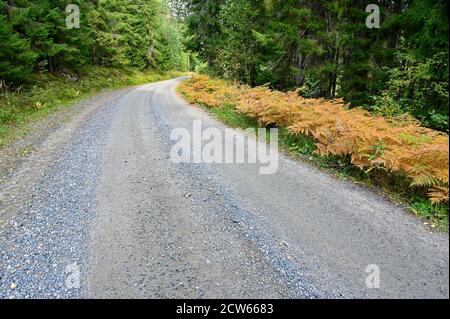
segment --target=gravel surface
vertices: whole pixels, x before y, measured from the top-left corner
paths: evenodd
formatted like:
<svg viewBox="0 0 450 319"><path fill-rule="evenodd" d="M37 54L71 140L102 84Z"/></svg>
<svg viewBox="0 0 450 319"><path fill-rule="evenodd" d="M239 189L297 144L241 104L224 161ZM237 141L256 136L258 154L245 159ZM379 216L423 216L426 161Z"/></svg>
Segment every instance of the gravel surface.
<svg viewBox="0 0 450 319"><path fill-rule="evenodd" d="M89 297L114 298L204 298L279 298L283 297L308 298L330 296L328 292L320 291L302 277L301 268L293 266L287 256L282 255L280 243L265 234L258 219L240 203L206 165L174 165L167 159L171 146L167 139L171 129L155 108L151 108L153 96L160 86L151 85L124 96L120 101L121 107L115 111L113 124L114 130L111 134L103 163L103 175L99 183L97 215L94 226L90 252L88 293Z"/></svg>
<svg viewBox="0 0 450 319"><path fill-rule="evenodd" d="M44 145L45 150L34 155L25 162L20 164L17 174L10 177L10 183L2 186L2 204L1 217L11 215L11 210L15 210L15 216L9 220L0 228L0 298L67 298L80 296L80 289L66 289L66 267L75 263L83 269L86 259L88 228L93 215L93 204L97 181L100 171L100 163L105 142L105 137L109 129L108 114L115 105L114 101L119 94L111 93L89 100L94 109L84 108L82 114L75 118L70 129L65 126L51 132L58 136L57 140L49 138ZM86 115L90 115L95 108L96 113L86 123L82 123ZM31 181L24 185L23 180ZM84 103L75 107L84 107Z"/></svg>
<svg viewBox="0 0 450 319"><path fill-rule="evenodd" d="M226 128L203 111L184 103L174 92L178 79L104 94L84 102L80 111L40 140L35 152L12 169L0 187L0 298L360 298L448 298L448 233L432 233L412 216L368 190L352 184L336 180L306 164L281 156L278 173L268 176L258 175L258 165L173 164L169 161L170 133L173 128L183 127L192 130L192 119L200 119L205 127ZM365 267L370 264L378 264L381 272L381 289L367 289ZM80 288L70 281L79 272Z"/></svg>

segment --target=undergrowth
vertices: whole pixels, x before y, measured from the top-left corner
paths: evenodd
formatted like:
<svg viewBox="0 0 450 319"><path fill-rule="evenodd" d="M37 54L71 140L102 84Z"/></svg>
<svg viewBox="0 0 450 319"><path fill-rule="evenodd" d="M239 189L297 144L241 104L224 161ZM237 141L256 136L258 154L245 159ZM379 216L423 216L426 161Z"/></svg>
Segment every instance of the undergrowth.
<svg viewBox="0 0 450 319"><path fill-rule="evenodd" d="M65 77L47 73L34 74L29 80L29 85L13 90L5 91L7 90L0 91L0 149L9 143L27 132L26 126L30 122L39 119L56 110L71 105L77 101L92 95L102 90L115 89L121 87L153 82L175 77L181 73L175 72L160 73L147 71L141 71L134 69L118 69L102 67L88 67L81 72L77 81L70 80Z"/></svg>
<svg viewBox="0 0 450 319"><path fill-rule="evenodd" d="M344 155L324 154L318 151L317 140L312 136L299 133L294 134L286 127L279 126L279 141L281 149L290 154L312 163L316 166L329 172L337 177L370 187L382 194L387 196L391 201L408 206L411 211L433 227L438 227L444 230L448 230L448 201L433 202L428 199L428 185L411 185L411 178L403 171L388 171L381 165L363 169L353 164L351 155ZM273 126L269 121L262 122L257 118L239 110L237 103L236 92L219 86L220 94L216 96L209 86L207 95L203 96L201 90L196 87L194 99L189 87L193 82L187 81L179 87L178 91L190 102L198 104L214 114L220 120L233 127L244 128L255 128L268 125ZM384 153L384 145L377 144L370 150L374 159ZM264 99L259 99L257 103L264 104ZM271 116L268 111L265 116Z"/></svg>

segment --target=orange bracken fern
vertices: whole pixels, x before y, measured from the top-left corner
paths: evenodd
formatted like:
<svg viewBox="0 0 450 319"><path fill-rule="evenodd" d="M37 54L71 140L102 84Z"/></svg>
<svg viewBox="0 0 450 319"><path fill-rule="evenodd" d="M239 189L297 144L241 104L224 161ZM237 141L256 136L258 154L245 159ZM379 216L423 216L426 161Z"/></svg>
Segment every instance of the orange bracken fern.
<svg viewBox="0 0 450 319"><path fill-rule="evenodd" d="M257 120L264 125L272 124L278 127L285 127L293 134L303 134L315 138L318 153L322 155L333 155L350 156L352 163L362 169L382 168L388 171L405 173L411 180L411 186L419 186L428 189L429 198L433 203L448 202L449 196L449 138L447 134L422 127L411 117L402 117L391 119L373 115L360 108L349 109L342 100L309 99L303 98L295 92L287 92L273 91L266 87L252 88L201 75L193 77L181 85L181 91L191 103L199 103L213 108L225 104L236 105L236 111L243 113Z"/></svg>

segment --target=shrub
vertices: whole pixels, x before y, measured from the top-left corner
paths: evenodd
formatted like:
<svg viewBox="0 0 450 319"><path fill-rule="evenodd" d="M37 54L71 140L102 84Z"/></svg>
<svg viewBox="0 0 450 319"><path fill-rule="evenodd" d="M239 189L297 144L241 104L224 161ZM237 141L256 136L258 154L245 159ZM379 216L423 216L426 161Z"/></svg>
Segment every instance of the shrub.
<svg viewBox="0 0 450 319"><path fill-rule="evenodd" d="M266 87L252 88L200 75L193 77L181 85L181 89L190 102L203 104L213 108L225 103L235 105L236 111L247 115L265 125L275 125L281 128L285 128L293 135L305 135L315 140L318 154L330 156L349 156L352 164L368 172L373 169L382 169L390 173L405 175L410 181L410 186L414 188L423 188L433 203L448 202L449 160L449 139L447 134L420 126L411 116L406 115L390 118L374 115L360 108L350 108L341 100L307 99L302 97L296 92L287 92L273 91Z"/></svg>

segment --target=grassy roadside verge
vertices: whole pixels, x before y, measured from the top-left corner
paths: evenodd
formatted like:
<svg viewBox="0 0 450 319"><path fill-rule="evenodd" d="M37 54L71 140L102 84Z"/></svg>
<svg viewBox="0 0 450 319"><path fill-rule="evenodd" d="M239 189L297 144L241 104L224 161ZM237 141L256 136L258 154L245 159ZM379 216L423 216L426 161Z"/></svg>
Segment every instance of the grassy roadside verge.
<svg viewBox="0 0 450 319"><path fill-rule="evenodd" d="M351 164L350 158L339 156L326 156L320 155L315 152L317 148L314 140L308 136L291 134L284 128L279 128L279 141L281 149L292 156L306 161L321 169L325 170L338 178L348 180L361 185L367 186L379 193L389 198L392 202L409 207L409 210L421 219L426 224L433 228L438 228L442 230L448 231L448 203L432 204L427 198L425 194L421 188L411 189L410 182L404 175L388 173L385 171L376 169L368 171L362 170ZM256 120L240 112L238 112L236 106L231 103L223 102L216 104L212 107L207 104L197 103L197 104L216 116L217 118L230 126L244 129L249 128L256 128L260 126ZM191 103L190 96L180 86L177 91L187 100Z"/></svg>
<svg viewBox="0 0 450 319"><path fill-rule="evenodd" d="M42 118L51 113L62 108L72 105L78 101L93 95L103 90L110 90L139 84L155 82L182 75L177 71L162 73L158 73L150 71L141 71L134 69L117 69L101 67L89 67L81 72L77 81L72 81L64 77L46 73L42 74L34 74L30 80L30 83L35 83L14 91L0 91L0 149L6 146L13 141L27 133L27 124Z"/></svg>

